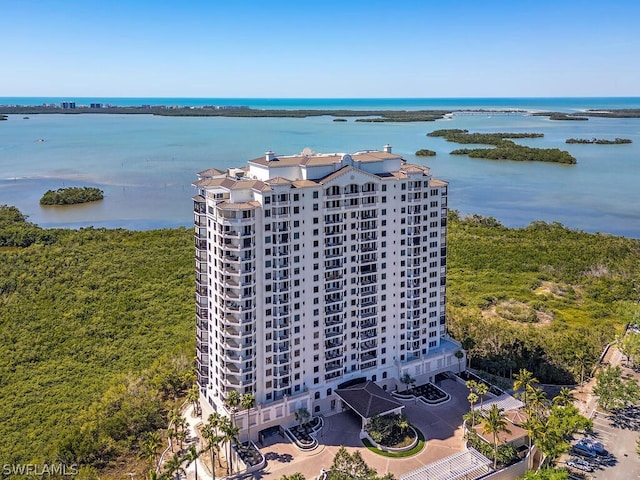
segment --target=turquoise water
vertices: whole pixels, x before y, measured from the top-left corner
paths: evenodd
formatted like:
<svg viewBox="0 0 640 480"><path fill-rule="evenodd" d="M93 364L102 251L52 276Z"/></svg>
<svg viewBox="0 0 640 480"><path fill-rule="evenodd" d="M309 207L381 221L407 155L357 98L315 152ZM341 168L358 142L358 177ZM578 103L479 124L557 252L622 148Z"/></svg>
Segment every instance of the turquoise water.
<svg viewBox="0 0 640 480"><path fill-rule="evenodd" d="M159 117L144 115L31 115L28 120L13 115L0 124L0 204L16 205L35 222L44 226L78 227L87 225L141 229L190 225L195 172L211 167L241 166L270 149L280 154L298 153L307 146L318 152L351 152L362 149L380 148L388 142L409 161L429 165L434 176L450 181L449 206L464 214L475 213L492 216L511 227L527 226L533 220L558 221L572 228L640 238L640 189L637 182L640 163L640 119L591 119L585 122L560 122L541 117L518 115L457 115L452 119L433 122L390 123L333 122L331 117L296 119L285 118ZM521 108L531 110L578 110L586 108L640 108L640 99L496 99L274 100L226 99L227 104L274 108L362 108L444 108L444 102L452 102L451 108ZM458 146L424 134L438 128L461 128L484 132L509 131L543 132L545 137L521 142L532 146L565 148L579 160L575 166L479 160L447 154ZM94 204L57 208L39 206L38 200L46 190L75 185L96 185L105 191L105 201ZM632 138L631 145L565 145L568 137ZM437 151L437 157L417 158L412 154L423 147ZM167 99L128 99L134 104L169 103ZM33 104L50 103L49 99L31 99ZM215 99L198 99L204 104L218 104ZM0 104L19 103L0 98ZM191 99L171 99L188 104Z"/></svg>
<svg viewBox="0 0 640 480"><path fill-rule="evenodd" d="M0 105L28 105L59 104L64 101L74 101L79 105L88 105L92 103L101 103L105 105L126 106L156 105L177 106L203 106L207 105L226 106L246 106L259 109L401 109L413 110L424 109L478 109L482 108L497 109L522 109L532 111L563 111L568 112L587 109L603 109L640 108L640 97L533 97L511 98L358 98L272 98L167 98L99 97L0 97Z"/></svg>

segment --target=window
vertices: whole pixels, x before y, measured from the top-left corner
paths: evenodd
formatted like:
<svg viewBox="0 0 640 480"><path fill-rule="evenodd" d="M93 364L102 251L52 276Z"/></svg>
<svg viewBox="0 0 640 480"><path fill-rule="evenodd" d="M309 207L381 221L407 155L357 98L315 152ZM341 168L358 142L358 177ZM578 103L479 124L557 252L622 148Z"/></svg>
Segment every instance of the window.
<svg viewBox="0 0 640 480"><path fill-rule="evenodd" d="M314 198L312 199L317 199L318 197L318 191L314 191L312 197Z"/></svg>

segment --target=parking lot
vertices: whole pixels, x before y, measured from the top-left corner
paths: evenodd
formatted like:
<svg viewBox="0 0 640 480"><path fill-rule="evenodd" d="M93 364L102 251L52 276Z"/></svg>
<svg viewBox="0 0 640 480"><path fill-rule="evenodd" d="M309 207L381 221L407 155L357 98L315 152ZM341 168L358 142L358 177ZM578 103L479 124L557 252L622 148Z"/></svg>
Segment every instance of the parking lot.
<svg viewBox="0 0 640 480"><path fill-rule="evenodd" d="M596 464L593 473L586 474L585 478L596 480L633 480L640 479L640 457L636 452L636 442L639 438L640 426L640 405L628 407L615 413L594 412L592 419L594 424L593 433L590 437L602 443L612 458L608 465ZM633 374L636 379L640 377L637 373L623 367L623 374Z"/></svg>

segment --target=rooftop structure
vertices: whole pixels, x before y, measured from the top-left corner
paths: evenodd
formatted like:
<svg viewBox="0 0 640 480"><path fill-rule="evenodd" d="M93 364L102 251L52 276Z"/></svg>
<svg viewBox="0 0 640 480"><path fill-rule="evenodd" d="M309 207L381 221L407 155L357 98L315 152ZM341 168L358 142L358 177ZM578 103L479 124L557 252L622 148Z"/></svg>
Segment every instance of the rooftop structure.
<svg viewBox="0 0 640 480"><path fill-rule="evenodd" d="M460 346L447 339L446 318L447 182L433 178L428 167L408 163L387 145L380 151L322 154L306 149L299 155L280 156L270 151L244 166L223 171L213 168L199 172L194 200L198 380L206 409L225 412L224 401L230 390L255 395L256 405L249 415L251 437L257 438L260 431L277 425L294 423L295 412L303 407L311 413L328 415L341 411L343 404L335 389L370 380L386 391L402 387L399 380L406 372L420 383L434 380L436 373L458 369L460 362L453 356ZM243 439L247 434L247 414L236 417Z"/></svg>

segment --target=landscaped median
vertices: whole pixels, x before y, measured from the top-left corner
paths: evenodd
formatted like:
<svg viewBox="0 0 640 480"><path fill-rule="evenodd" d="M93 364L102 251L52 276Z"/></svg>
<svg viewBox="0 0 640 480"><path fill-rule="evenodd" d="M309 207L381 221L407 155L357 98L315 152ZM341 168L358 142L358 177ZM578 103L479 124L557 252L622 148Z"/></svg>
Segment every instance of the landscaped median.
<svg viewBox="0 0 640 480"><path fill-rule="evenodd" d="M393 397L402 400L407 401L416 399L426 405L439 405L447 402L451 399L450 395L432 383L428 383L417 387L413 387L403 392L395 391L391 393Z"/></svg>
<svg viewBox="0 0 640 480"><path fill-rule="evenodd" d="M418 429L410 425L410 428L415 435L411 443L403 447L390 447L376 443L365 431L361 432L361 439L364 445L372 452L382 456L393 458L401 458L413 456L421 452L426 444L425 438L422 432Z"/></svg>
<svg viewBox="0 0 640 480"><path fill-rule="evenodd" d="M318 447L318 442L316 436L319 431L323 428L324 424L322 417L318 417L314 417L308 422L286 428L287 427L281 427L283 434L295 444L297 448L303 451L310 451Z"/></svg>

